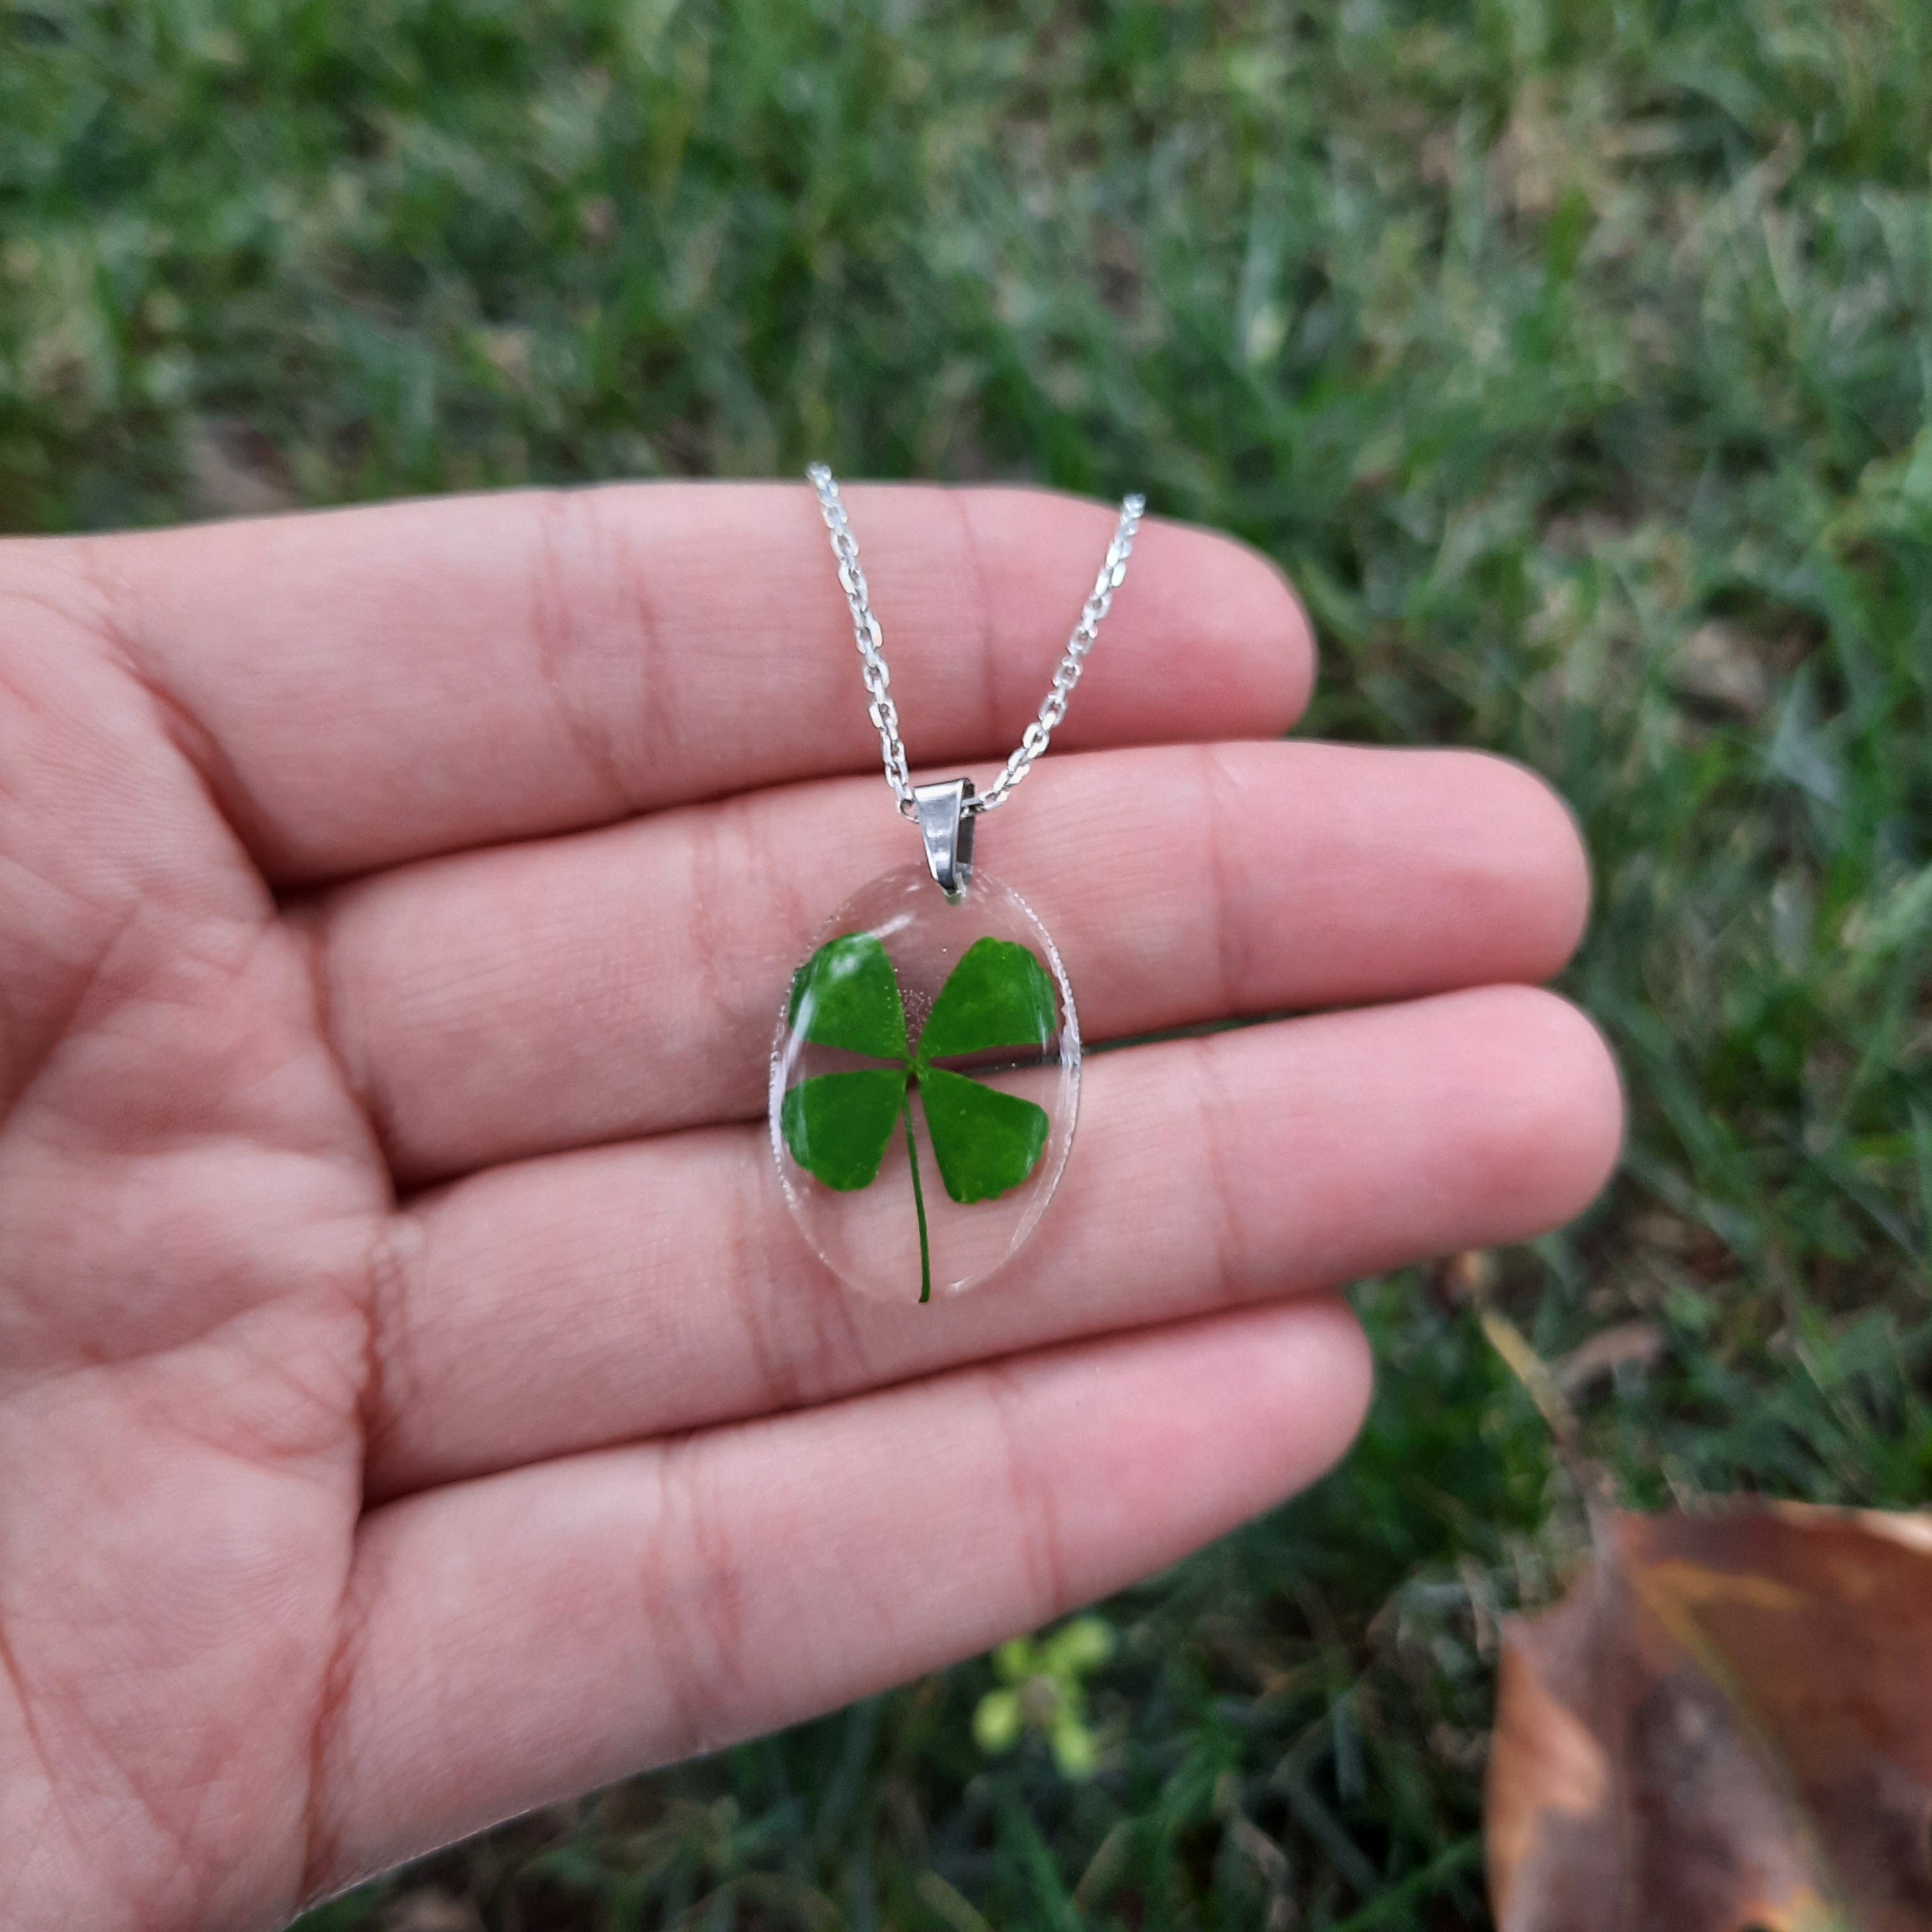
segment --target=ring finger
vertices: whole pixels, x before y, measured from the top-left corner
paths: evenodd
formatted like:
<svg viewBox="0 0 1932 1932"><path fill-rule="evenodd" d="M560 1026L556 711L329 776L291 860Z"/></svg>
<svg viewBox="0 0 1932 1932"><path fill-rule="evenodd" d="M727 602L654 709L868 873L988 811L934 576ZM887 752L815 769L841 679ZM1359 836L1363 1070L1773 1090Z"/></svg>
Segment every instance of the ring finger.
<svg viewBox="0 0 1932 1932"><path fill-rule="evenodd" d="M919 1309L866 1302L839 1288L799 1243L779 1196L761 1130L730 1126L514 1165L476 1176L422 1202L402 1222L380 1323L383 1344L368 1482L382 1496L575 1450L809 1403L980 1358L1339 1282L1438 1251L1525 1238L1574 1215L1602 1184L1617 1148L1622 1112L1615 1070L1590 1024L1558 999L1531 988L1496 987L1102 1054L1092 1066L1088 1122L1052 1216L1006 1276L980 1292Z"/></svg>

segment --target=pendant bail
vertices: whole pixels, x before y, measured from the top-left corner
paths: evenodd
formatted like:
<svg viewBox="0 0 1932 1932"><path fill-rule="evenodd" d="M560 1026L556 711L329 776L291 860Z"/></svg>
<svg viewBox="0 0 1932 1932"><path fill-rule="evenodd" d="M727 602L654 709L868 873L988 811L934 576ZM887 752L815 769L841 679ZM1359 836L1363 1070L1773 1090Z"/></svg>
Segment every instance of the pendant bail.
<svg viewBox="0 0 1932 1932"><path fill-rule="evenodd" d="M914 788L914 796L930 872L950 902L956 904L963 899L971 883L975 815L966 809L967 802L976 796L970 778L963 777L950 781Z"/></svg>

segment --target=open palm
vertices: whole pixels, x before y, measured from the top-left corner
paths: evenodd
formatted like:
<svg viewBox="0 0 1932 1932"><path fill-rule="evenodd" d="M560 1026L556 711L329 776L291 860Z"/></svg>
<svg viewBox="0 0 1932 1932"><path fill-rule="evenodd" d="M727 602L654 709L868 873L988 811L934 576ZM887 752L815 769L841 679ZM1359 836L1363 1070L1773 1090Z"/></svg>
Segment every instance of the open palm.
<svg viewBox="0 0 1932 1932"><path fill-rule="evenodd" d="M1008 1277L923 1310L849 1297L802 1248L785 1213L761 1121L771 1023L820 918L867 877L918 856L876 770L843 604L808 489L666 486L470 500L0 550L0 1888L9 1928L216 1928L274 1924L316 1894L522 1808L829 1708L1041 1622L1170 1560L1306 1483L1340 1454L1361 1414L1370 1372L1335 1283L1438 1250L1520 1238L1567 1217L1600 1184L1619 1131L1616 1078L1588 1024L1538 990L1575 943L1586 889L1568 819L1536 782L1492 760L1271 742L1304 703L1312 656L1292 596L1264 563L1210 535L1152 523L1056 752L982 835L981 860L1025 892L1060 943L1090 1041L1329 1008L1090 1060L1081 1135L1053 1214ZM998 763L1030 714L1112 525L1105 508L1024 491L850 490L914 758L945 772Z"/></svg>

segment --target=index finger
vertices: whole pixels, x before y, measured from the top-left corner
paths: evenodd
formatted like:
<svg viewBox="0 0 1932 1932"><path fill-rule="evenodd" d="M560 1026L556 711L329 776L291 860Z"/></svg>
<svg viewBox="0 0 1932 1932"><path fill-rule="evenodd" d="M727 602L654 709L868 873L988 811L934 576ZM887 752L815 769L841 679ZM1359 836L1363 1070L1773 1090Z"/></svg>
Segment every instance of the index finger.
<svg viewBox="0 0 1932 1932"><path fill-rule="evenodd" d="M662 806L877 764L848 614L812 492L800 485L658 484L430 501L53 546L76 563L90 613L169 706L187 748L266 874L280 883L344 875L436 853L589 826ZM1111 508L1039 490L875 485L846 491L915 764L1004 757L1035 712L1113 530ZM1068 746L1270 734L1287 728L1304 704L1313 671L1308 629L1286 581L1256 553L1207 532L1150 520L1063 734Z"/></svg>

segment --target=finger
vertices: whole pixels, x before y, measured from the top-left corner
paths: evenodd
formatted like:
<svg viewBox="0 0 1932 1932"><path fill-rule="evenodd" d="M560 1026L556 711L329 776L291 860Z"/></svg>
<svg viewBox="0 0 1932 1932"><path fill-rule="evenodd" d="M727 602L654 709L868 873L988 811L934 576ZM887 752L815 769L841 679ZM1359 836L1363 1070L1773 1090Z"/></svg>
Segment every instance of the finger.
<svg viewBox="0 0 1932 1932"><path fill-rule="evenodd" d="M1333 1285L1432 1253L1528 1238L1578 1213L1602 1184L1617 1154L1622 1108L1615 1070L1598 1034L1576 1010L1540 991L1503 987L1131 1049L1090 1063L1073 1159L1043 1226L1009 1272L977 1292L922 1307L879 1304L840 1288L804 1246L789 1221L761 1130L722 1129L493 1170L424 1202L410 1220L385 1303L368 1484L380 1496L599 1444L791 1407L1071 1336L1182 1317L1263 1297Z"/></svg>
<svg viewBox="0 0 1932 1932"><path fill-rule="evenodd" d="M1155 1570L1303 1486L1334 1460L1360 1422L1370 1376L1360 1333L1343 1309L1326 1303L1252 1312L1049 1352L693 1439L543 1466L407 1500L365 1519L356 1562L344 1703L320 1759L323 1824L311 1876L336 1885L505 1816L633 1771L798 1720L973 1652Z"/></svg>
<svg viewBox="0 0 1932 1932"><path fill-rule="evenodd" d="M806 486L659 484L457 499L88 542L76 592L153 688L257 860L278 880L344 874L428 854L608 821L665 805L810 776L872 769L878 761L845 603L814 498ZM1003 758L1036 710L1114 529L1110 508L1035 490L857 488L848 494L915 759ZM1275 734L1299 714L1312 676L1309 632L1291 593L1272 566L1228 538L1150 521L1064 733L1066 745Z"/></svg>
<svg viewBox="0 0 1932 1932"><path fill-rule="evenodd" d="M543 1150L753 1114L763 1108L770 1032L786 984L824 917L866 878L919 852L874 780L760 795L736 804L380 876L331 896L320 914L320 972L340 1052L402 1178L415 1183ZM1120 1036L1230 1016L1400 998L1459 986L1546 977L1559 968L1579 937L1588 896L1586 868L1571 820L1550 792L1520 768L1468 754L1252 744L1094 754L1042 765L1022 807L987 823L982 863L1018 889L1045 920L1067 964L1087 1038Z"/></svg>

